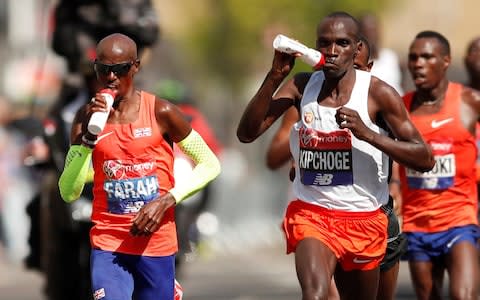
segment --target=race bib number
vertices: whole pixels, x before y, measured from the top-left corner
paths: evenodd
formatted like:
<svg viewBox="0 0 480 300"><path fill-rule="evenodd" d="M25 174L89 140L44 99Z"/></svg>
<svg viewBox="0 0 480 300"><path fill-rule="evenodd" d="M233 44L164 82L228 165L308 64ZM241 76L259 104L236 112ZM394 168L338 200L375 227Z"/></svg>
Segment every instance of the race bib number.
<svg viewBox="0 0 480 300"><path fill-rule="evenodd" d="M436 163L434 167L431 171L423 173L415 171L410 169L406 169L406 173L408 186L412 189L443 190L453 186L456 172L456 165L455 156L453 153L453 144L450 142L430 142Z"/></svg>
<svg viewBox="0 0 480 300"><path fill-rule="evenodd" d="M110 213L119 214L125 214L136 213L147 203L155 199L159 196L159 184L156 176L147 176L147 177L124 179L126 180L109 180L104 182L104 189L107 195L108 209Z"/></svg>
<svg viewBox="0 0 480 300"><path fill-rule="evenodd" d="M352 150L351 137L349 132L344 130L326 133L307 128L301 128L299 132L300 142L300 153L299 158L300 180L305 185L326 186L345 185L349 185L353 184L352 162Z"/></svg>

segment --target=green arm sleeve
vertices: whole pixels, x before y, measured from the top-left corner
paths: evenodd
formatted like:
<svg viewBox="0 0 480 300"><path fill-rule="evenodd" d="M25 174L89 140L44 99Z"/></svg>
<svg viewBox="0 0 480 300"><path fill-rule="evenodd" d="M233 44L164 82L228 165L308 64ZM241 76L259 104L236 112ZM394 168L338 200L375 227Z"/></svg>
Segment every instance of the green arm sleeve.
<svg viewBox="0 0 480 300"><path fill-rule="evenodd" d="M72 145L67 154L64 169L59 179L58 183L61 196L65 202L69 203L79 198L89 175L90 164L92 153L92 149L81 145Z"/></svg>
<svg viewBox="0 0 480 300"><path fill-rule="evenodd" d="M94 172L92 166L90 166L88 171L86 179L86 183L90 183L94 181Z"/></svg>
<svg viewBox="0 0 480 300"><path fill-rule="evenodd" d="M177 144L180 149L188 156L190 157L195 164L190 180L184 180L181 184L177 184L169 191L175 199L177 204L200 190L220 174L221 170L220 162L198 133L193 129L188 136Z"/></svg>

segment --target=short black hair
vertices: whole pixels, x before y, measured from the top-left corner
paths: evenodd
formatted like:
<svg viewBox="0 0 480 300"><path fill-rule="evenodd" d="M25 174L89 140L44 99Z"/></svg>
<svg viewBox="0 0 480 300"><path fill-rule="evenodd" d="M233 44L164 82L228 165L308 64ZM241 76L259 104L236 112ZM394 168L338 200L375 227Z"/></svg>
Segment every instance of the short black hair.
<svg viewBox="0 0 480 300"><path fill-rule="evenodd" d="M439 42L441 46L443 51L443 55L451 55L450 44L446 37L439 33L439 32L428 30L425 31L422 31L417 34L415 38L416 39L427 38L431 38L435 39Z"/></svg>
<svg viewBox="0 0 480 300"><path fill-rule="evenodd" d="M480 36L476 36L478 37L473 38L469 43L467 47L467 54L470 54L474 49L474 48L476 45L480 40Z"/></svg>

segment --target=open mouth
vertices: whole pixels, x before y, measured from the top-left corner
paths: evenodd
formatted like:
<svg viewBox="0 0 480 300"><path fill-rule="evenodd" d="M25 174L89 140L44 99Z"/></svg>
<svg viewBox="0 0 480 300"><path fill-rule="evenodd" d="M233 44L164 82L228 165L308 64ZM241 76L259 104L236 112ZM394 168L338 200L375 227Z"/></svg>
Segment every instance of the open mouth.
<svg viewBox="0 0 480 300"><path fill-rule="evenodd" d="M413 73L412 74L412 79L415 80L425 80L427 76L422 72L415 72Z"/></svg>
<svg viewBox="0 0 480 300"><path fill-rule="evenodd" d="M326 57L325 60L325 64L335 64L335 58L330 57Z"/></svg>
<svg viewBox="0 0 480 300"><path fill-rule="evenodd" d="M326 59L325 62L325 64L323 68L326 69L335 69L339 67L335 64L335 60L333 59Z"/></svg>
<svg viewBox="0 0 480 300"><path fill-rule="evenodd" d="M423 74L414 74L412 77L413 80L416 85L423 83L427 80L427 77Z"/></svg>
<svg viewBox="0 0 480 300"><path fill-rule="evenodd" d="M426 76L424 73L416 72L414 74L413 72L413 77L414 79L421 78L425 78Z"/></svg>

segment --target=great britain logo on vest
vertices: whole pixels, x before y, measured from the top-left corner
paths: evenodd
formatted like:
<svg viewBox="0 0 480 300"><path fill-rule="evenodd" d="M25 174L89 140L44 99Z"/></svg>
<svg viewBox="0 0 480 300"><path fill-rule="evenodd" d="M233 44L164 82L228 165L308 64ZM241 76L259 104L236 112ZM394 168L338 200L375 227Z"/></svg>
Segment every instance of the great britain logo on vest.
<svg viewBox="0 0 480 300"><path fill-rule="evenodd" d="M152 136L152 128L148 127L144 127L146 128L137 128L133 129L133 136L136 138Z"/></svg>
<svg viewBox="0 0 480 300"><path fill-rule="evenodd" d="M352 145L350 133L346 130L341 130L329 132L323 132L308 128L301 128L299 132L300 144L299 165L301 182L306 185L328 186L353 184L352 161Z"/></svg>

